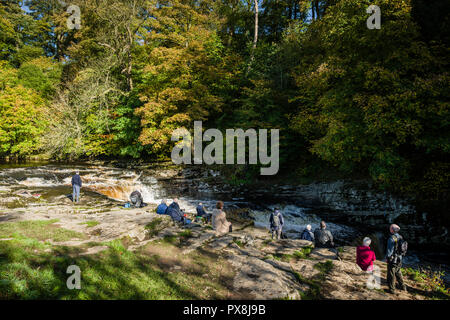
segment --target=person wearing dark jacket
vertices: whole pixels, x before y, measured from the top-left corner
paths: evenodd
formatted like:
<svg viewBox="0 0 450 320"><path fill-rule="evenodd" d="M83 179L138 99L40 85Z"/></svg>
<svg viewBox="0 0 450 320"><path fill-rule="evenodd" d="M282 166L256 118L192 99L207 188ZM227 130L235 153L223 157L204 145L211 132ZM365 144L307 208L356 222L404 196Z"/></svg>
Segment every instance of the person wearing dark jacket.
<svg viewBox="0 0 450 320"><path fill-rule="evenodd" d="M79 202L80 200L80 190L82 186L82 181L78 171L77 171L75 175L72 178L71 182L73 190L72 199L73 202Z"/></svg>
<svg viewBox="0 0 450 320"><path fill-rule="evenodd" d="M326 229L326 223L323 221L321 221L319 229L316 229L314 233L315 245L316 248L334 248L334 244L333 237L330 231Z"/></svg>
<svg viewBox="0 0 450 320"><path fill-rule="evenodd" d="M166 200L162 200L161 204L159 204L156 210L156 213L162 215L166 214L168 208Z"/></svg>
<svg viewBox="0 0 450 320"><path fill-rule="evenodd" d="M305 229L303 231L301 235L301 239L304 240L306 240L314 242L314 234L311 230L311 225L307 225Z"/></svg>
<svg viewBox="0 0 450 320"><path fill-rule="evenodd" d="M136 208L141 208L143 205L143 198L141 192L136 190L131 193L130 198L131 205L135 207Z"/></svg>
<svg viewBox="0 0 450 320"><path fill-rule="evenodd" d="M387 243L387 250L386 254L387 266L387 280L389 288L389 293L394 294L395 292L395 283L397 279L397 281L401 290L405 291L407 290L404 282L401 270L403 257L397 253L396 247L398 242L402 235L399 235L400 227L394 223L390 227L390 236Z"/></svg>
<svg viewBox="0 0 450 320"><path fill-rule="evenodd" d="M211 219L211 217L212 215L207 213L202 203L200 202L198 206L196 208L197 213L197 217L201 217L204 218L208 223Z"/></svg>
<svg viewBox="0 0 450 320"><path fill-rule="evenodd" d="M166 214L167 214L172 217L173 220L177 222L183 222L184 220L184 215L182 212L178 203L178 199L176 198L174 198L172 203L169 206L166 212Z"/></svg>
<svg viewBox="0 0 450 320"><path fill-rule="evenodd" d="M276 208L274 212L272 212L269 219L271 232L272 234L272 240L275 236L277 240L281 239L282 228L284 224L284 220L282 215L278 208Z"/></svg>

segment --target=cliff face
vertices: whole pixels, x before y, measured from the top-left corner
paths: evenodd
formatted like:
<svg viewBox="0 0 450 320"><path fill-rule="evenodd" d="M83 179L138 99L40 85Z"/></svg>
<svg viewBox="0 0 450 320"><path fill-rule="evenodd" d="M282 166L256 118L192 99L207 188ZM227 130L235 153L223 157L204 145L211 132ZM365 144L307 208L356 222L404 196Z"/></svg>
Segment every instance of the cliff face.
<svg viewBox="0 0 450 320"><path fill-rule="evenodd" d="M324 219L367 227L374 232L386 233L390 224L395 223L401 226L402 232L411 244L438 245L450 245L448 226L443 223L431 213L417 207L412 199L402 199L390 194L373 191L369 183L365 182L353 182L337 181L330 183L316 183L302 186L280 186L279 197L294 199L298 202L311 206L317 210Z"/></svg>

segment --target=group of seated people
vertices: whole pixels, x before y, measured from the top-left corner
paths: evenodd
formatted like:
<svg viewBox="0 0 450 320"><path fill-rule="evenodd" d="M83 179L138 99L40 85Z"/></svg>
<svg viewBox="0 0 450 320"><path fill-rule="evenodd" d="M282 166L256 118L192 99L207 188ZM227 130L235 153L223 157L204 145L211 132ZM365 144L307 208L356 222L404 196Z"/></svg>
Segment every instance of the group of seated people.
<svg viewBox="0 0 450 320"><path fill-rule="evenodd" d="M183 209L181 209L178 203L178 198L174 198L172 203L168 206L166 200L162 200L161 204L157 206L156 213L158 214L165 215L169 215L174 221L179 222L185 224L189 224L191 221L188 219L186 214Z"/></svg>
<svg viewBox="0 0 450 320"><path fill-rule="evenodd" d="M196 221L202 221L205 223L211 223L214 230L219 234L223 234L232 231L232 227L231 223L227 221L225 212L223 210L224 204L222 201L218 201L215 208L211 214L207 212L202 202L200 202L196 208L197 214ZM186 225L192 222L188 217L184 210L179 207L178 198L174 198L172 203L168 206L166 200L162 200L156 209L156 213L162 215L168 215L176 222ZM129 207L140 208L146 205L144 204L141 189L131 192Z"/></svg>
<svg viewBox="0 0 450 320"><path fill-rule="evenodd" d="M333 237L332 233L328 230L325 222L321 220L320 226L313 232L311 231L312 227L308 224L301 234L301 239L311 241L315 243L315 247L322 248L334 248L335 246Z"/></svg>
<svg viewBox="0 0 450 320"><path fill-rule="evenodd" d="M225 212L223 210L224 205L222 201L218 201L215 208L211 214L207 212L203 204L200 202L196 208L197 214L196 221L202 221L206 223L211 222L214 230L219 234L223 234L232 231L232 227L231 223L227 221ZM169 215L175 222L179 222L183 224L183 225L190 224L191 220L187 216L183 209L181 209L178 203L178 198L174 198L172 203L168 206L166 200L162 200L161 204L159 204L156 210L157 214L165 215Z"/></svg>
<svg viewBox="0 0 450 320"><path fill-rule="evenodd" d="M322 221L319 228L314 231L314 234L311 230L311 225L307 225L307 226L303 231L301 235L301 239L310 241L314 242L316 248L333 248L335 247L332 235L330 231L326 229L326 225L324 221ZM371 272L373 271L373 263L376 259L374 251L370 247L371 239L367 237L363 239L363 245L357 247L356 262L359 267L364 271Z"/></svg>
<svg viewBox="0 0 450 320"><path fill-rule="evenodd" d="M232 231L232 224L226 219L226 215L223 210L224 204L222 201L218 201L215 208L211 214L207 213L204 205L200 202L196 208L197 214L196 221L202 220L206 223L211 222L213 228L217 234L222 235ZM313 242L316 248L334 248L335 246L332 233L328 230L325 222L321 221L320 226L313 232L310 224L308 224L301 234L301 239ZM166 200L162 200L156 209L156 213L162 215L168 215L176 222L182 223L184 225L191 223L183 209L181 209L178 203L178 198L174 198L172 203L168 206ZM365 271L371 272L373 269L373 262L376 260L374 252L370 249L371 239L366 237L363 241L363 246L357 247L357 264ZM271 214L269 220L272 233L272 237L281 238L282 229L284 222L283 216L277 207ZM143 203L141 193L134 194L135 202L131 198L131 202L140 206Z"/></svg>
<svg viewBox="0 0 450 320"><path fill-rule="evenodd" d="M223 210L224 204L222 201L218 201L215 208L211 214L207 213L203 203L200 202L196 208L197 214L196 221L202 220L206 223L211 222L213 228L219 236L232 231L232 224L226 219L226 215ZM316 248L334 248L335 246L332 233L328 230L325 222L321 221L320 226L313 232L310 224L307 225L300 237L303 240L313 241ZM180 207L178 203L178 198L174 198L172 203L168 206L166 200L162 200L161 204L157 206L156 213L158 214L171 216L174 221L182 223L183 225L191 223L184 211ZM376 260L375 253L370 249L371 239L367 237L363 239L363 245L357 247L357 263L363 271L373 272L373 262ZM271 214L269 219L272 236L281 239L282 229L284 222L283 216L278 208L276 208ZM140 205L142 203L142 197L139 193L135 202Z"/></svg>

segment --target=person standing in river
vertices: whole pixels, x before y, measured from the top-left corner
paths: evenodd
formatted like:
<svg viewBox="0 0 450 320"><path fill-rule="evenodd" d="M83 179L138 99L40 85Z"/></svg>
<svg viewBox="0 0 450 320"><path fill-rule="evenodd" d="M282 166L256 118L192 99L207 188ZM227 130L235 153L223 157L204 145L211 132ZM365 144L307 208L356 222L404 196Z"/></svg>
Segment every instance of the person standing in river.
<svg viewBox="0 0 450 320"><path fill-rule="evenodd" d="M72 178L71 182L73 190L72 196L72 200L74 203L80 201L80 190L82 186L82 180L79 174L79 172L78 170Z"/></svg>

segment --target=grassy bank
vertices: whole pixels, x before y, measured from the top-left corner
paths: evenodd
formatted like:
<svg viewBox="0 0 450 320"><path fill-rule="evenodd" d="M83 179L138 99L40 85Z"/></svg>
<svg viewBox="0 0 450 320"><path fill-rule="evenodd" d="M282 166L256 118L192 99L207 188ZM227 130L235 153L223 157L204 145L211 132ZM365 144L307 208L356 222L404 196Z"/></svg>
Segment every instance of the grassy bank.
<svg viewBox="0 0 450 320"><path fill-rule="evenodd" d="M89 243L83 246L73 247L51 245L46 239L57 241L65 241L75 238L80 238L80 234L54 226L55 221L0 223L0 238L5 240L0 240L0 299L222 299L231 295L229 290L233 272L217 255L201 250L183 256L178 246L180 241L175 240L170 242L165 241L155 242L135 252L128 251L126 239L103 243ZM69 265L77 265L81 271L81 290L69 290L65 284L69 276L66 272ZM107 246L106 250L90 255L83 255L86 249L94 246Z"/></svg>

